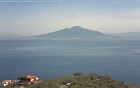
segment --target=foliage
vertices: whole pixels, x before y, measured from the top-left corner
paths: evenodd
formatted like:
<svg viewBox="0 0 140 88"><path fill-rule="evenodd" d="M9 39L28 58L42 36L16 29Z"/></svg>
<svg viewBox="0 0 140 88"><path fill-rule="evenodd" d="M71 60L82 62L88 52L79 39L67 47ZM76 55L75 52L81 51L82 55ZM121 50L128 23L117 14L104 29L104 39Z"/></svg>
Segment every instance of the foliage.
<svg viewBox="0 0 140 88"><path fill-rule="evenodd" d="M25 76L21 76L16 79L19 80L23 82L29 82L31 80Z"/></svg>
<svg viewBox="0 0 140 88"><path fill-rule="evenodd" d="M140 88L140 86L139 86L135 84L127 84L122 81L115 80L113 79L108 76L98 76L97 74L81 75L81 72L79 76L79 72L77 77L77 74L76 72L76 76L66 77L60 78L56 78L52 80L45 80L39 83L30 85L31 86L27 86L24 88L60 88L60 86L65 85L68 83L70 83L69 87L67 88ZM11 87L12 88L16 88L16 85L15 87L11 86ZM8 87L4 87L6 88L10 88L10 87L6 86Z"/></svg>
<svg viewBox="0 0 140 88"><path fill-rule="evenodd" d="M84 75L82 73L78 72L73 74L75 75L73 76L79 76Z"/></svg>

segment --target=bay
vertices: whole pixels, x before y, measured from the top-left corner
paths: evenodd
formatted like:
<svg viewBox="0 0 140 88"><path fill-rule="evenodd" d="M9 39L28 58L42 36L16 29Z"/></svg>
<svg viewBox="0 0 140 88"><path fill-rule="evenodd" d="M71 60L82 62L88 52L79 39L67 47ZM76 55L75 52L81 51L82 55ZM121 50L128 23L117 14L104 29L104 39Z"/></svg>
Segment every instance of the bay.
<svg viewBox="0 0 140 88"><path fill-rule="evenodd" d="M140 63L139 65L140 59L140 41L137 40L133 41L128 40L126 41L119 40L113 41L79 41L73 40L72 42L71 40L67 41L61 40L62 41L54 40L1 40L0 43L0 81L7 79L15 79L19 76L22 76L30 74L31 75L38 75L41 80L48 79L52 79L58 77L71 76L76 72L80 72L84 74L97 73L95 74L102 75L108 75L115 79L124 81L127 83L136 83L140 85Z"/></svg>

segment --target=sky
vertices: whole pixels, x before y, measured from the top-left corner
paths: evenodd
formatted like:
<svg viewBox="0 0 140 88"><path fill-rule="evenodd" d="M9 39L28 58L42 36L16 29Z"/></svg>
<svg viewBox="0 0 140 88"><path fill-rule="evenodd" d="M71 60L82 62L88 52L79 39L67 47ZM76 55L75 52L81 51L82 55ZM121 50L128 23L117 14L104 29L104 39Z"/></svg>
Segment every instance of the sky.
<svg viewBox="0 0 140 88"><path fill-rule="evenodd" d="M19 35L38 35L56 31L66 28L70 28L74 26L80 26L84 28L89 28L87 29L99 31L103 33L113 33L134 32L140 32L140 0L0 0L0 36Z"/></svg>

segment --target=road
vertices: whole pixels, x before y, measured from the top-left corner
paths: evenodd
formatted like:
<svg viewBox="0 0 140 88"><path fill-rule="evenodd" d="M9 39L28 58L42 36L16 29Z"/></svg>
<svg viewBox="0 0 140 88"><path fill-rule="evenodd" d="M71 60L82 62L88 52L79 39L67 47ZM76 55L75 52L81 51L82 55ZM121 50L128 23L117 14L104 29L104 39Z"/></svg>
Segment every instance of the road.
<svg viewBox="0 0 140 88"><path fill-rule="evenodd" d="M63 85L59 88L68 88L68 86L64 85Z"/></svg>

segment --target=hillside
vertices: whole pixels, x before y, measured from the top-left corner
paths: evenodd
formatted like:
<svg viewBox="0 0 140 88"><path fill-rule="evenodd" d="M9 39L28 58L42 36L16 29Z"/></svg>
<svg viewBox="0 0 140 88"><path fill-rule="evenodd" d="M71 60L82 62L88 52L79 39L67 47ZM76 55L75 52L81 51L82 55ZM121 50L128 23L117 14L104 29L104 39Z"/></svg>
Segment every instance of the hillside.
<svg viewBox="0 0 140 88"><path fill-rule="evenodd" d="M118 38L113 36L107 35L97 31L91 30L84 28L83 28L79 26L75 26L71 28L66 28L61 30L50 33L45 34L31 37L37 39L101 39L114 38Z"/></svg>
<svg viewBox="0 0 140 88"><path fill-rule="evenodd" d="M106 75L107 76L99 76L96 74L83 75L82 73L75 73L74 76L69 77L57 78L56 78L52 80L45 80L39 83L30 85L28 87L26 84L25 88L140 88L140 86L139 86L135 84L128 84L124 82L119 80L115 80ZM4 87L5 88L17 88L17 86L15 85L11 85Z"/></svg>

